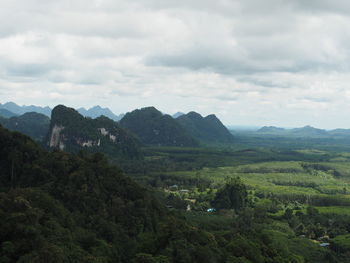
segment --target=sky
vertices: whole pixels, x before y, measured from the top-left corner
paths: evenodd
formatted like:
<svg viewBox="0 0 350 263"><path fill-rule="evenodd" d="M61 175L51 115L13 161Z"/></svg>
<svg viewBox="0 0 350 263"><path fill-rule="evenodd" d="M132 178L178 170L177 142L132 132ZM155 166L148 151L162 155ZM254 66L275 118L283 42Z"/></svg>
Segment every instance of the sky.
<svg viewBox="0 0 350 263"><path fill-rule="evenodd" d="M350 1L346 0L185 0L86 0L0 0L0 103L11 101L21 105L53 106L61 104L77 108L98 105L108 107L117 114L152 105L166 113L197 111L203 115L215 114L227 125L237 125L298 127L309 125L321 128L350 128Z"/></svg>

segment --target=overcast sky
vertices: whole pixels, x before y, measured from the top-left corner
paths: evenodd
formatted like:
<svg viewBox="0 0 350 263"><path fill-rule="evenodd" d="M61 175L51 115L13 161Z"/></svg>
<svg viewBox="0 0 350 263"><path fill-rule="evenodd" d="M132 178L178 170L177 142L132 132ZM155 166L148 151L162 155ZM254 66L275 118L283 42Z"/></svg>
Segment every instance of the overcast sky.
<svg viewBox="0 0 350 263"><path fill-rule="evenodd" d="M226 125L272 125L290 127L297 127L309 124L321 128L350 127L350 1L346 0L181 0L90 0L0 0L0 103L13 101L19 104L50 105L64 104L73 107L90 107L97 105L108 107L117 114L151 105L166 113L197 111L204 115L215 113Z"/></svg>

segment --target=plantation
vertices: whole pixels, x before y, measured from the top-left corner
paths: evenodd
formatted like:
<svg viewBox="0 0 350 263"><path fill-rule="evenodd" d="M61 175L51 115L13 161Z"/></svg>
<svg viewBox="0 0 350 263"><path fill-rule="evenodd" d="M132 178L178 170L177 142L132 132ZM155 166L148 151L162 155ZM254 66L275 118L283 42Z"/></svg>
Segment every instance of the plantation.
<svg viewBox="0 0 350 263"><path fill-rule="evenodd" d="M349 194L350 186L349 176L347 171L350 171L350 164L333 162L317 163L290 161L278 161L225 167L205 168L193 171L185 171L169 172L161 178L180 178L187 187L191 187L191 180L194 181L203 181L207 183L209 189L216 189L230 178L240 177L241 179L256 196L265 198L271 196L287 201L298 201L306 204L316 202L320 199L328 200L327 205L336 205L341 203L350 204L350 198ZM192 185L195 189L195 182ZM187 178L188 182L185 182Z"/></svg>

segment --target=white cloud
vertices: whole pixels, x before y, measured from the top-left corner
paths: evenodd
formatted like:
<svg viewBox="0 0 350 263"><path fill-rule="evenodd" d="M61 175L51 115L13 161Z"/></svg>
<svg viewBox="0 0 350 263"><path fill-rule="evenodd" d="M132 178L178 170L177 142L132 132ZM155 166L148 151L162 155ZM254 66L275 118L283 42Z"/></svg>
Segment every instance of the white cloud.
<svg viewBox="0 0 350 263"><path fill-rule="evenodd" d="M55 105L61 103L76 107L88 107L97 104L109 107L117 113L139 107L153 105L166 112L197 110L204 114L215 113L228 124L243 124L296 126L309 124L321 127L350 127L348 119L350 94L348 90L350 51L348 29L350 25L350 3L345 0L332 1L328 0L295 1L277 0L262 1L254 0L241 1L235 0L201 0L185 1L155 0L127 1L97 0L93 1L71 0L46 1L36 0L0 0L0 102L13 101L23 104Z"/></svg>

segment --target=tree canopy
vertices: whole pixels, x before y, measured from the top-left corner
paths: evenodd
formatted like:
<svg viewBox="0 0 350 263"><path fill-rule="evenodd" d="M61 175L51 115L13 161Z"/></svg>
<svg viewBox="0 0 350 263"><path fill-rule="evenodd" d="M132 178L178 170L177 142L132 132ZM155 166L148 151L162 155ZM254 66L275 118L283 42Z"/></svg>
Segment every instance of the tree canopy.
<svg viewBox="0 0 350 263"><path fill-rule="evenodd" d="M212 202L213 207L217 209L233 209L237 211L238 211L247 205L248 201L248 194L246 188L246 187L243 183L240 178L236 177L236 178L231 179L220 189L218 191L215 196L214 200Z"/></svg>

